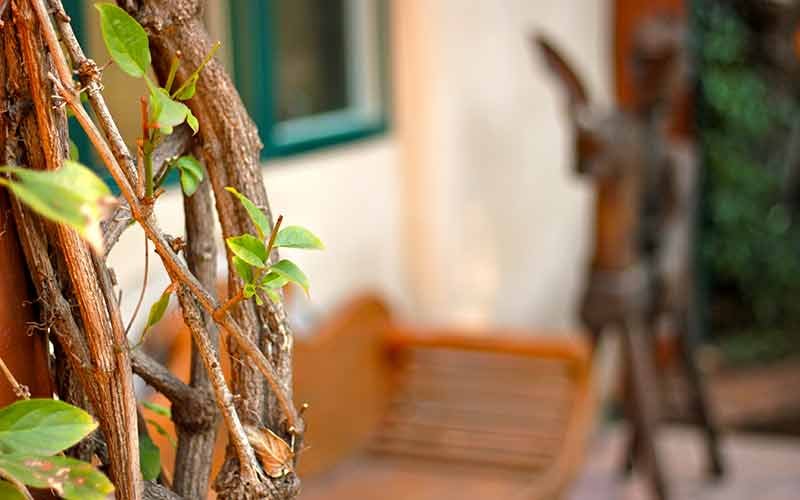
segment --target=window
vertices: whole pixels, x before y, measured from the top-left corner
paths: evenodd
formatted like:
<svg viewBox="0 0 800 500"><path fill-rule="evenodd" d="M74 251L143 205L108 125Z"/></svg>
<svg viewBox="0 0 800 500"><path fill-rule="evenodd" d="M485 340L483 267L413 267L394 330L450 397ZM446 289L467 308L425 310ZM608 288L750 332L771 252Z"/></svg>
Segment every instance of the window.
<svg viewBox="0 0 800 500"><path fill-rule="evenodd" d="M386 127L385 84L384 0L249 0L231 2L231 33L236 81L244 100L261 131L265 157L281 156L366 137L382 132Z"/></svg>
<svg viewBox="0 0 800 500"><path fill-rule="evenodd" d="M245 103L259 128L264 146L262 157L278 157L373 136L384 131L387 123L385 99L385 0L233 0L223 3L209 2L206 16L210 31L216 36L230 40L218 54L227 67L233 71L237 86ZM138 110L130 104L131 80L113 66L104 72L105 95L127 142L132 145L138 131ZM96 12L88 0L65 0L64 5L88 54L102 64L108 59L100 37ZM78 145L84 162L98 164L84 135L76 129L72 137Z"/></svg>

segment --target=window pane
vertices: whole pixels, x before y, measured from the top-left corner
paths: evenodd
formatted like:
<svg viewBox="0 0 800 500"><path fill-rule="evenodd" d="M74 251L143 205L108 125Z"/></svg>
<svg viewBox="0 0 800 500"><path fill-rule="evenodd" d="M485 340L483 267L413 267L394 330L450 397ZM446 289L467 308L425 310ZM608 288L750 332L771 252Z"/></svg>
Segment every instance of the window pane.
<svg viewBox="0 0 800 500"><path fill-rule="evenodd" d="M346 0L277 0L275 14L277 72L276 77L277 92L275 96L278 121L282 121L347 108L348 98L346 23Z"/></svg>

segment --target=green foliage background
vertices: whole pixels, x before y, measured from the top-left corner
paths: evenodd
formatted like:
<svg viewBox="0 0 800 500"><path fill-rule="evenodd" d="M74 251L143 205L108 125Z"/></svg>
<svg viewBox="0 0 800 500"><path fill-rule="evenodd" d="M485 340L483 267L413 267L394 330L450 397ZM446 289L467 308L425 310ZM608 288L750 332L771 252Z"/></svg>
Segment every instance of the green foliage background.
<svg viewBox="0 0 800 500"><path fill-rule="evenodd" d="M694 0L693 5L694 56L699 78L699 137L705 170L704 195L704 218L699 257L709 285L710 323L713 334L733 361L761 360L800 351L800 343L795 333L800 322L800 215L783 202L786 165L793 160L792 135L800 137L798 97L763 64L754 48L756 35L728 2L716 0Z"/></svg>

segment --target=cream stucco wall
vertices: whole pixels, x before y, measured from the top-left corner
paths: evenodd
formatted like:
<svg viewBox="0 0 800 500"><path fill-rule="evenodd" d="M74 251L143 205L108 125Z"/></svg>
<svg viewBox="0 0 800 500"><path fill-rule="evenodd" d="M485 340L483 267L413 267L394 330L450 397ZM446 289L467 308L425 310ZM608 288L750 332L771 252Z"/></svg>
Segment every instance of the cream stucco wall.
<svg viewBox="0 0 800 500"><path fill-rule="evenodd" d="M409 261L419 315L429 321L562 327L572 325L587 250L589 191L569 174L569 134L561 114L562 97L540 60L532 54L527 35L538 29L553 37L582 71L600 106L609 100L609 12L606 0L440 0L396 2L401 33L411 55L403 54L411 68L400 67L400 131L402 147L412 149L403 171L412 176L406 198L407 222L416 229L406 234L423 240Z"/></svg>
<svg viewBox="0 0 800 500"><path fill-rule="evenodd" d="M493 323L522 326L560 327L575 324L574 310L587 250L589 191L569 173L569 133L561 117L561 95L540 61L533 57L526 36L537 28L551 35L583 71L600 104L608 101L610 40L607 0L394 0L391 8L393 116L390 132L384 137L270 163L263 171L275 212L285 214L287 222L305 225L319 233L329 247L324 253L295 255L312 279L314 306L327 311L358 290L373 289L384 293L411 320L441 323ZM134 227L123 239L110 258L125 290L124 310L130 312L141 276L141 235ZM164 226L177 235L183 233L179 193L172 191L157 202ZM147 303L155 299L167 282L159 264L155 264Z"/></svg>
<svg viewBox="0 0 800 500"><path fill-rule="evenodd" d="M313 229L328 247L322 252L282 251L300 265L312 281L310 309L319 314L329 310L353 294L367 290L376 290L398 305L407 300L404 289L398 236L401 232L399 227L398 172L396 157L397 147L391 136L268 164L264 169L264 178L274 214L284 214L286 224L297 224ZM110 259L125 292L123 296L123 313L127 316L135 305L142 274L143 237L138 227L131 227L113 250ZM173 188L158 200L156 211L163 228L174 235L183 234L182 202L180 192ZM146 305L154 302L169 282L157 256L151 252L151 272ZM220 259L219 267L224 271L225 263Z"/></svg>

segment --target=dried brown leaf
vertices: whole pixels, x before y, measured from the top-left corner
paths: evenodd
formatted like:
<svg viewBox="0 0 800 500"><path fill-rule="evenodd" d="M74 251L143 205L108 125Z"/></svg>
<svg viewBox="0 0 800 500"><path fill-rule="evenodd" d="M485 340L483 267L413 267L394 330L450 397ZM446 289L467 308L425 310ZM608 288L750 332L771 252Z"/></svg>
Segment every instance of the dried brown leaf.
<svg viewBox="0 0 800 500"><path fill-rule="evenodd" d="M245 426L244 429L249 441L255 452L266 474L271 477L276 478L280 478L293 471L293 462L294 454L290 446L285 441L268 429L249 426Z"/></svg>

